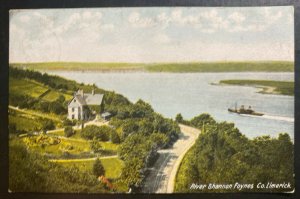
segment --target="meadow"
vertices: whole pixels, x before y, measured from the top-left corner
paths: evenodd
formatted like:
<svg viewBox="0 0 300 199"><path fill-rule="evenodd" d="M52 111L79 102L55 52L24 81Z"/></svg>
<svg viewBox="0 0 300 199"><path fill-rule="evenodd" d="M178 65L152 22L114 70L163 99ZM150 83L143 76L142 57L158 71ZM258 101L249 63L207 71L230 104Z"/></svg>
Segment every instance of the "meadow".
<svg viewBox="0 0 300 199"><path fill-rule="evenodd" d="M46 101L51 102L52 102L58 99L60 95L64 96L65 100L69 101L72 97L70 94L51 89L51 88L33 80L25 79L19 79L10 77L9 80L9 93L16 93L20 95L28 95L34 98L39 98Z"/></svg>

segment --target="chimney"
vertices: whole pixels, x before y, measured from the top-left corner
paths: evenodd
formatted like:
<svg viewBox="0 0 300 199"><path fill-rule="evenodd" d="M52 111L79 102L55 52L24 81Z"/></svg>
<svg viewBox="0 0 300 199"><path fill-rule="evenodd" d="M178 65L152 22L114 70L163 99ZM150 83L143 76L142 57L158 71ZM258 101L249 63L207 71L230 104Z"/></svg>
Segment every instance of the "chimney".
<svg viewBox="0 0 300 199"><path fill-rule="evenodd" d="M93 88L92 90L92 95L94 95L95 94L95 90Z"/></svg>
<svg viewBox="0 0 300 199"><path fill-rule="evenodd" d="M83 89L79 89L78 92L78 94L82 96L83 98L84 96L84 94Z"/></svg>

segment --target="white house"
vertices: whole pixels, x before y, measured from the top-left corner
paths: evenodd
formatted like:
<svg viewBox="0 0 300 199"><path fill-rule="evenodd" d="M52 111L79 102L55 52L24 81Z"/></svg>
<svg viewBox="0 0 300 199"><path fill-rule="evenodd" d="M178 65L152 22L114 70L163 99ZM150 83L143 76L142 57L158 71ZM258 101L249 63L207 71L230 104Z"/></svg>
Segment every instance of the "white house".
<svg viewBox="0 0 300 199"><path fill-rule="evenodd" d="M83 90L78 90L74 95L74 96L68 105L68 119L73 120L73 119L80 120L86 120L90 119L92 115L89 106L99 106L99 111L103 100L103 94L95 94L94 90L90 93L86 93L85 94ZM97 113L95 114L100 114L100 111Z"/></svg>

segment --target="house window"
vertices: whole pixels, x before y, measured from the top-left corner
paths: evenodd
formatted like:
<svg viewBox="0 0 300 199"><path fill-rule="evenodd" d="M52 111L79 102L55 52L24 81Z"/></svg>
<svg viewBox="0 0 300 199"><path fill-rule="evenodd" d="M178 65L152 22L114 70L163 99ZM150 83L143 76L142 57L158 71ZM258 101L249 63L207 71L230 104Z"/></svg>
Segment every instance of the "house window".
<svg viewBox="0 0 300 199"><path fill-rule="evenodd" d="M72 115L72 119L74 119L74 115Z"/></svg>
<svg viewBox="0 0 300 199"><path fill-rule="evenodd" d="M81 115L78 115L78 119L80 120L81 119Z"/></svg>
<svg viewBox="0 0 300 199"><path fill-rule="evenodd" d="M72 112L74 112L74 108L72 108Z"/></svg>
<svg viewBox="0 0 300 199"><path fill-rule="evenodd" d="M76 99L74 99L74 102L76 102Z"/></svg>

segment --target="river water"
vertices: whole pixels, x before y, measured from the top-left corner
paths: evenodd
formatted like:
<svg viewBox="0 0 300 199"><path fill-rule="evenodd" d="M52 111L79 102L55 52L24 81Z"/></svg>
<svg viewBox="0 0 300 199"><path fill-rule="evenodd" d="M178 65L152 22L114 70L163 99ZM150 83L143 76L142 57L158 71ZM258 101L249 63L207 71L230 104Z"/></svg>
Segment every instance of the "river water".
<svg viewBox="0 0 300 199"><path fill-rule="evenodd" d="M111 90L122 94L133 102L142 99L151 104L156 111L167 117L174 118L177 113L181 113L186 120L202 113L209 113L218 121L226 121L233 122L247 137L251 138L262 135L268 135L275 137L281 132L288 132L292 139L294 138L294 97L290 96L263 94L257 93L258 89L244 86L213 85L210 83L215 83L225 79L257 79L289 81L294 81L294 73L194 73L157 73L135 72L121 73L123 72L94 72L62 71L52 71L48 73L54 74L81 82L91 84L95 83L99 87L107 90ZM252 108L258 112L266 113L263 117L255 116L243 116L227 112L228 107L234 107L235 103L239 105L252 106Z"/></svg>

